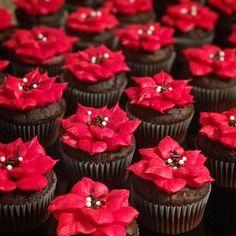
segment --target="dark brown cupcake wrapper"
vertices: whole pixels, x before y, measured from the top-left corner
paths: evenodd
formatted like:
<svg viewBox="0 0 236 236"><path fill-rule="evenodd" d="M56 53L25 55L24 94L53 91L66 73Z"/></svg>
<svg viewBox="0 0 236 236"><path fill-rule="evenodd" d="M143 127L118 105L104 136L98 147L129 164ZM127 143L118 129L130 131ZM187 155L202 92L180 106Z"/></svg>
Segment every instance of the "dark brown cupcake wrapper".
<svg viewBox="0 0 236 236"><path fill-rule="evenodd" d="M142 198L133 191L132 192L135 208L140 212L140 220L143 225L150 230L156 232L164 234L177 234L186 232L191 230L195 228L201 221L203 217L208 199L210 194L210 190L208 193L202 200L190 204L179 206L173 206L161 205L147 201Z"/></svg>
<svg viewBox="0 0 236 236"><path fill-rule="evenodd" d="M127 63L131 70L131 72L130 72L132 76L152 76L157 73L161 71L170 72L177 53L173 52L172 56L166 60L159 63L141 63L137 62L127 61Z"/></svg>
<svg viewBox="0 0 236 236"><path fill-rule="evenodd" d="M229 89L206 89L194 86L192 88L192 93L195 99L195 104L196 110L201 111L217 112L221 112L229 109L235 106L236 100L236 86L228 88Z"/></svg>
<svg viewBox="0 0 236 236"><path fill-rule="evenodd" d="M48 211L48 207L50 203L54 198L54 194L56 186L57 179L55 174L53 171L53 182L51 188L43 195L37 198L31 199L29 194L29 200L27 200L23 203L15 204L14 203L10 204L0 204L0 230L6 232L18 232L29 231L34 229L46 222L50 215Z"/></svg>

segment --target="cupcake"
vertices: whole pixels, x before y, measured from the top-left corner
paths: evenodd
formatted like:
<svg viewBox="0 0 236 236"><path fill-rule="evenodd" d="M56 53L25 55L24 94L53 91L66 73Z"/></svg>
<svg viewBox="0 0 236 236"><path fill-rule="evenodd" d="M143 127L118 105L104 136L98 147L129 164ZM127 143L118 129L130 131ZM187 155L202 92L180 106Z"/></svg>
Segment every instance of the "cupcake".
<svg viewBox="0 0 236 236"><path fill-rule="evenodd" d="M66 36L63 30L61 29L50 28L45 26L39 26L41 27L36 27L30 30L17 30L8 41L4 43L4 46L8 52L11 63L11 74L18 76L22 76L38 67L41 72L47 72L51 76L57 75L61 73L61 67L63 66L65 58L64 54L68 52L73 48L73 44L76 40L75 38Z"/></svg>
<svg viewBox="0 0 236 236"><path fill-rule="evenodd" d="M120 26L123 26L131 24L145 24L156 21L155 20L155 15L153 7L153 0L108 0L105 4L104 8L111 12L117 16L121 24Z"/></svg>
<svg viewBox="0 0 236 236"><path fill-rule="evenodd" d="M122 189L109 191L105 185L99 182L95 182L88 178L83 178L82 180L74 185L70 193L66 195L59 196L50 203L49 210L57 221L57 227L56 232L58 236L86 235L91 236L103 236L107 235L112 236L112 235L121 236L139 236L138 227L135 221L139 213L132 207L128 205L129 191ZM48 234L51 236L56 234Z"/></svg>
<svg viewBox="0 0 236 236"><path fill-rule="evenodd" d="M66 8L67 8L69 12L76 11L77 8L80 7L90 7L96 9L103 6L103 4L107 1L105 0L66 0Z"/></svg>
<svg viewBox="0 0 236 236"><path fill-rule="evenodd" d="M15 15L20 27L27 28L31 28L35 26L42 25L46 25L50 27L61 27L64 25L66 16L66 12L63 7L65 2L65 0L15 0L16 9L15 11Z"/></svg>
<svg viewBox="0 0 236 236"><path fill-rule="evenodd" d="M49 204L54 197L54 193L56 185L56 177L52 169L56 163L56 161L47 156L42 146L38 142L36 137L30 141L25 143L20 139L8 144L0 144L0 174L1 178L0 189L0 230L3 232L18 233L24 231L29 231L42 225L49 218L49 213L47 210Z"/></svg>
<svg viewBox="0 0 236 236"><path fill-rule="evenodd" d="M53 144L57 139L59 132L59 123L57 120L58 117L62 117L65 111L65 102L62 98L63 92L67 84L55 83L55 78L49 78L46 73L44 74L40 74L38 68L36 70L28 74L23 78L14 77L9 75L0 87L0 125L1 135L6 142L14 140L19 137L26 141L31 140L34 136L38 136L40 143L47 147Z"/></svg>
<svg viewBox="0 0 236 236"><path fill-rule="evenodd" d="M135 147L135 141L133 135L133 133L140 123L138 120L129 120L125 112L120 109L118 105L110 109L105 107L98 109L79 105L76 113L66 119L60 119L63 129L63 134L61 138L61 151L65 168L72 181L77 181L85 176L105 183L112 188L121 186L127 178L128 173L126 169L131 163Z"/></svg>
<svg viewBox="0 0 236 236"><path fill-rule="evenodd" d="M136 138L138 146L152 146L158 143L161 139L167 135L171 136L180 142L184 141L188 128L194 113L193 102L193 98L190 93L192 88L188 84L188 80L175 80L168 74L162 72L151 77L135 78L132 79L137 83L136 87L131 87L125 90L129 100L126 107L129 118L137 118L141 120L141 124L136 133Z"/></svg>
<svg viewBox="0 0 236 236"><path fill-rule="evenodd" d="M74 47L75 51L85 49L92 45L97 46L104 44L110 48L114 48L116 43L113 31L119 23L116 17L107 11L103 9L93 10L95 9L83 7L79 7L75 12L71 13L67 19L66 26L66 33L69 35L78 37L78 40Z"/></svg>
<svg viewBox="0 0 236 236"><path fill-rule="evenodd" d="M206 156L208 160L208 164L211 174L215 179L215 185L219 187L226 188L232 188L236 189L236 108L231 109L222 113L214 113L204 112L200 114L200 120L201 128L198 135L196 139L196 143L197 147L201 149Z"/></svg>
<svg viewBox="0 0 236 236"><path fill-rule="evenodd" d="M65 94L65 98L70 105L67 111L71 114L76 111L78 102L83 105L87 106L98 107L106 106L111 107L115 105L119 101L123 91L127 83L127 79L125 73L129 70L124 61L124 57L121 51L114 52L103 46L95 48L91 47L86 50L71 54L68 54L66 60L63 73L60 81L69 83Z"/></svg>
<svg viewBox="0 0 236 236"><path fill-rule="evenodd" d="M210 184L213 180L210 175L208 170L204 165L206 158L198 150L190 151L186 151L175 141L168 136L160 142L158 146L152 148L140 149L142 160L134 164L128 168L132 173L132 193L134 200L134 205L140 213L140 221L147 229L164 234L177 234L186 232L192 230L201 222L209 196L211 188Z"/></svg>
<svg viewBox="0 0 236 236"><path fill-rule="evenodd" d="M131 74L134 76L151 76L158 72L162 70L169 72L171 69L175 56L174 46L175 41L173 36L174 30L170 28L166 27L162 27L159 23L151 23L146 25L131 25L117 31L116 33L119 38L120 44L126 58L127 62L131 69Z"/></svg>
<svg viewBox="0 0 236 236"><path fill-rule="evenodd" d="M184 54L186 58L184 67L186 67L181 69L185 74L185 76L192 79L190 83L193 87L192 91L196 101L196 109L199 111L211 111L215 112L224 111L231 108L235 106L236 102L236 95L235 97L236 89L236 53L235 49L222 49L217 46L211 45L206 45L201 48L190 48L185 50Z"/></svg>

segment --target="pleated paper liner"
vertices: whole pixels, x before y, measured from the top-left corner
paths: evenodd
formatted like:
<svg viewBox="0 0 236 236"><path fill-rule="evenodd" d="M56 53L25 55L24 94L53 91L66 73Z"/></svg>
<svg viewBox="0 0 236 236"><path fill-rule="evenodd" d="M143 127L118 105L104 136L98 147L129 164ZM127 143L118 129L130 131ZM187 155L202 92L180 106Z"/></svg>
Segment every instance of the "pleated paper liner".
<svg viewBox="0 0 236 236"><path fill-rule="evenodd" d="M53 172L53 181L52 186L39 197L31 198L29 193L29 197L24 199L25 200L17 204L11 203L13 204L5 204L0 202L0 230L6 232L17 232L30 231L38 227L48 220L49 217L48 206L53 199L56 186L57 179L55 174ZM17 199L17 194L16 197Z"/></svg>
<svg viewBox="0 0 236 236"><path fill-rule="evenodd" d="M149 202L145 200L135 193L135 191L132 191L134 201L134 205L136 209L140 212L140 221L143 226L151 231L160 233L165 234L178 234L190 231L199 225L202 220L210 193L210 190L207 194L202 200L189 204L180 206L176 206L160 205L155 203Z"/></svg>

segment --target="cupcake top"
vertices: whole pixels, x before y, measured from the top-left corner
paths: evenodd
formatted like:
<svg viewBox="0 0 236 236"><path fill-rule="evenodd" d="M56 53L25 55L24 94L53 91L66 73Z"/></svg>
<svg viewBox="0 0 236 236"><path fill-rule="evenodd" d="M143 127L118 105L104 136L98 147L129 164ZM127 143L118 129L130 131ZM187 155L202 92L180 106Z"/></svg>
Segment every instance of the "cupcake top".
<svg viewBox="0 0 236 236"><path fill-rule="evenodd" d="M213 181L209 173L209 171L204 164L206 162L206 158L201 154L199 150L190 151L186 151L174 140L170 136L166 136L163 140L161 140L158 146L153 148L140 149L139 151L143 159L127 168L137 176L143 179L153 182L157 188L167 193L172 194L176 193L180 191L186 187L195 189L200 187L208 183Z"/></svg>
<svg viewBox="0 0 236 236"><path fill-rule="evenodd" d="M87 34L97 34L105 31L106 30L110 30L115 28L119 23L119 22L116 17L107 11L103 9L94 10L93 8L79 7L76 11L71 14L67 19L66 25L70 30Z"/></svg>
<svg viewBox="0 0 236 236"><path fill-rule="evenodd" d="M72 49L74 43L77 39L70 37L66 36L65 32L61 29L50 28L45 26L38 26L40 27L35 27L29 30L17 30L8 41L4 43L8 50L15 55L16 59L23 62L31 64L45 64L51 61L53 57L65 54Z"/></svg>
<svg viewBox="0 0 236 236"><path fill-rule="evenodd" d="M225 14L230 16L231 15L235 14L236 12L236 0L208 0L208 3L212 6L216 8L218 10Z"/></svg>
<svg viewBox="0 0 236 236"><path fill-rule="evenodd" d="M162 22L171 27L175 27L177 29L181 32L187 32L191 31L195 29L209 30L210 31L214 30L215 24L219 15L209 9L209 8L202 5L196 2L187 2L185 3L181 3L177 5L170 5L167 9L167 10L166 14L162 17Z"/></svg>
<svg viewBox="0 0 236 236"><path fill-rule="evenodd" d="M42 190L47 186L48 182L46 176L52 169L57 162L50 157L46 155L45 151L36 138L35 138L30 141L25 143L20 139L8 144L0 144L0 174L1 178L0 187L0 193L10 193L16 190L24 191L29 192L38 192Z"/></svg>
<svg viewBox="0 0 236 236"><path fill-rule="evenodd" d="M83 51L80 51L76 53L66 55L66 60L64 68L66 68L71 73L80 81L91 83L95 83L101 81L107 80L112 78L118 74L123 72L127 72L129 69L125 62L125 59L121 51L114 52L110 50L105 46L100 46L96 48L95 47L91 47Z"/></svg>
<svg viewBox="0 0 236 236"><path fill-rule="evenodd" d="M79 104L76 114L71 116L66 119L60 119L64 132L63 136L61 137L61 141L66 144L75 149L79 149L83 151L91 154L91 155L108 151L114 151L124 147L132 146L133 133L141 122L138 120L129 120L126 113L117 105L109 110L107 107L97 109L89 107L85 107Z"/></svg>
<svg viewBox="0 0 236 236"><path fill-rule="evenodd" d="M12 25L12 21L10 12L6 9L4 8L0 8L0 15L1 19L0 24L0 31L2 31L7 29L11 27Z"/></svg>
<svg viewBox="0 0 236 236"><path fill-rule="evenodd" d="M131 25L127 26L124 28L117 31L116 34L120 39L120 42L123 47L128 49L135 50L142 50L148 52L154 52L159 50L164 47L171 45L175 43L175 40L173 36L174 32L175 31L171 28L160 26L160 24L158 23L148 23L150 24L142 25L143 24L137 25Z"/></svg>
<svg viewBox="0 0 236 236"><path fill-rule="evenodd" d="M65 0L15 0L15 5L20 9L21 9L25 12L30 15L48 15L56 12L62 8L65 2Z"/></svg>
<svg viewBox="0 0 236 236"><path fill-rule="evenodd" d="M0 72L1 72L9 65L9 61L4 60L0 60Z"/></svg>
<svg viewBox="0 0 236 236"><path fill-rule="evenodd" d="M184 54L188 62L191 74L199 78L203 76L214 75L218 76L223 79L236 79L236 53L235 49L222 49L217 46L211 45L205 45L200 48L191 48L184 50Z"/></svg>
<svg viewBox="0 0 236 236"><path fill-rule="evenodd" d="M48 73L40 74L38 69L37 69L27 74L24 78L20 78L9 75L7 77L3 84L0 87L0 106L9 109L14 110L18 110L22 111L29 110L37 108L45 107L49 105L57 102L61 100L63 95L63 92L67 86L66 83L55 83L56 78L49 78L47 74Z"/></svg>
<svg viewBox="0 0 236 236"><path fill-rule="evenodd" d="M211 140L220 142L222 145L232 149L236 149L236 108L231 109L222 113L218 113L202 112L200 115L200 123L202 127L199 132L200 134L205 136L209 138Z"/></svg>
<svg viewBox="0 0 236 236"><path fill-rule="evenodd" d="M114 235L119 236L125 236L126 232L125 228L133 222L138 217L138 213L134 208L129 206L129 191L122 189L109 191L105 185L99 182L95 182L88 178L84 178L76 184L75 184L70 193L58 197L52 201L49 207L49 210L58 221L57 234L59 236L85 235L98 236Z"/></svg>
<svg viewBox="0 0 236 236"><path fill-rule="evenodd" d="M228 40L232 45L236 46L236 26L235 24L232 28L231 33L228 38Z"/></svg>
<svg viewBox="0 0 236 236"><path fill-rule="evenodd" d="M187 85L189 81L185 80L175 80L168 74L164 72L160 72L152 77L144 77L140 78L134 77L133 79L136 83L138 87L130 87L125 91L129 99L131 104L134 104L152 109L163 113L168 110L175 108L180 108L193 103L193 97L191 94L191 87Z"/></svg>

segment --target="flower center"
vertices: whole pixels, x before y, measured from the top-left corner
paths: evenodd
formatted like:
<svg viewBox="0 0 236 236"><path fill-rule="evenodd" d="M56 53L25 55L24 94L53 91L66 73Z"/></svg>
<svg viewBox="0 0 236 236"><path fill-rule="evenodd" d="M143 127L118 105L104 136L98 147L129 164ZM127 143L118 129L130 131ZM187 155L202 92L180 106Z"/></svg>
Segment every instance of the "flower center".
<svg viewBox="0 0 236 236"><path fill-rule="evenodd" d="M139 29L138 28L137 33L140 35L144 35L144 34L148 35L152 35L154 33L155 29L156 28L152 25L151 24L147 30Z"/></svg>
<svg viewBox="0 0 236 236"><path fill-rule="evenodd" d="M210 58L216 61L224 61L225 59L225 52L223 51L219 51L215 53L209 55Z"/></svg>
<svg viewBox="0 0 236 236"><path fill-rule="evenodd" d="M80 15L82 19L87 19L91 18L98 17L102 16L102 12L100 11L91 11L91 13L90 14L82 13L80 14L82 15Z"/></svg>
<svg viewBox="0 0 236 236"><path fill-rule="evenodd" d="M47 38L44 34L40 33L36 36L36 40L46 42L48 38Z"/></svg>
<svg viewBox="0 0 236 236"><path fill-rule="evenodd" d="M228 125L232 127L236 127L236 121L235 116L231 115L229 118L229 120Z"/></svg>
<svg viewBox="0 0 236 236"><path fill-rule="evenodd" d="M196 6L192 6L190 9L184 8L183 8L179 11L183 14L188 14L192 16L196 16L198 13L198 8Z"/></svg>
<svg viewBox="0 0 236 236"><path fill-rule="evenodd" d="M101 207L101 206L104 202L98 199L93 197L94 196L90 196L86 197L86 207L89 208L93 208L97 209Z"/></svg>
<svg viewBox="0 0 236 236"><path fill-rule="evenodd" d="M23 78L23 84L19 84L19 86L18 84L19 90L29 91L33 89L36 89L38 86L40 82L40 80L37 82L32 82L28 83L28 79L27 78Z"/></svg>
<svg viewBox="0 0 236 236"><path fill-rule="evenodd" d="M170 152L172 153L170 157L166 160L166 165L173 167L173 169L177 169L183 166L185 162L187 159L187 157L185 156L181 156L175 151Z"/></svg>
<svg viewBox="0 0 236 236"><path fill-rule="evenodd" d="M156 91L159 93L161 93L167 91L171 91L174 89L172 87L168 87L166 81L164 81L163 84L156 87Z"/></svg>
<svg viewBox="0 0 236 236"><path fill-rule="evenodd" d="M106 53L96 56L91 57L90 62L93 64L100 64L110 57L109 53Z"/></svg>
<svg viewBox="0 0 236 236"><path fill-rule="evenodd" d="M104 117L101 115L100 115L96 117L91 121L90 125L94 125L100 127L100 128L104 128L107 124L107 122L109 119L108 117ZM92 115L90 114L92 113L88 112L89 115Z"/></svg>

